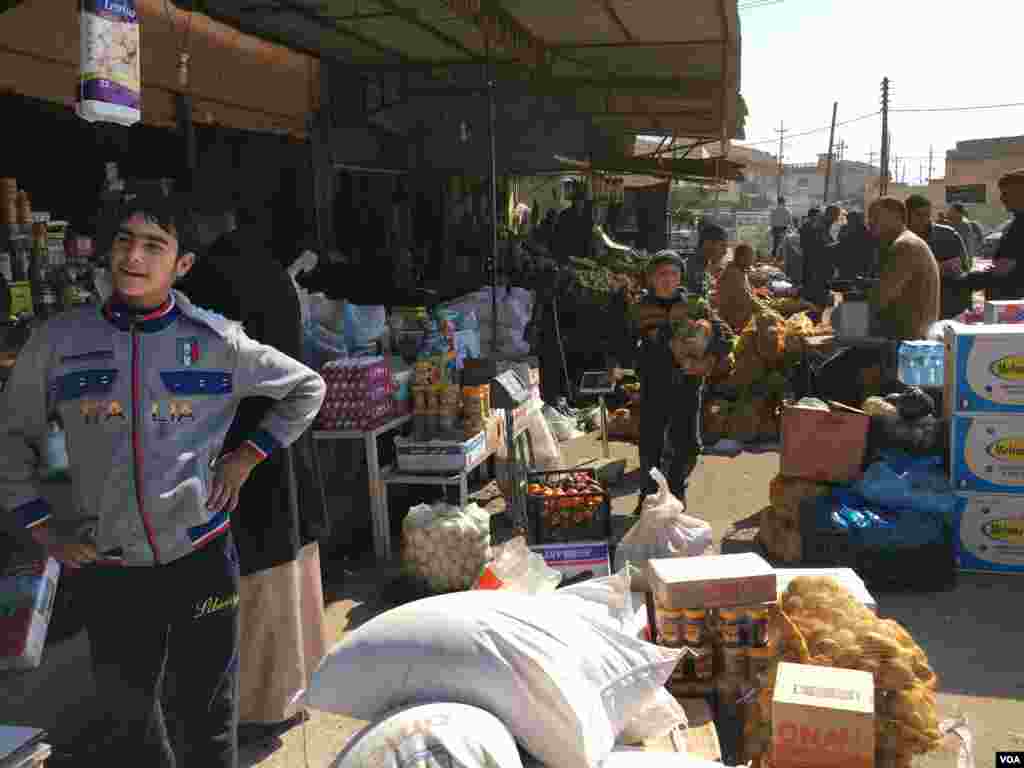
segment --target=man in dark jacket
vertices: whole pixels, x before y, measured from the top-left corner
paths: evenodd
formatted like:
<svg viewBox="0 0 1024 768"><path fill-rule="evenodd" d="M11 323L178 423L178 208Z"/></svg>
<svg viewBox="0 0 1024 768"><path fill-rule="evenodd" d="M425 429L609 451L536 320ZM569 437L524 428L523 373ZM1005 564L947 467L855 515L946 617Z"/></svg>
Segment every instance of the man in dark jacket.
<svg viewBox="0 0 1024 768"><path fill-rule="evenodd" d="M957 231L950 226L932 221L932 205L928 198L917 193L908 197L905 202L909 229L928 244L939 266L941 285L940 319L954 318L970 307L971 301L970 291L959 280L970 271L970 259L965 244Z"/></svg>
<svg viewBox="0 0 1024 768"><path fill-rule="evenodd" d="M242 643L240 667L240 744L264 741L277 735L299 720L290 699L298 688L306 686L320 659L307 656L321 641L322 615L304 613L294 584L308 584L306 576L319 580L319 552L317 542L329 532L320 494L315 482L311 436L309 431L287 450L277 452L255 470L240 498L239 511L233 522L240 562ZM302 357L301 311L295 288L286 270L264 243L254 242L235 226L231 211L196 216L198 235L206 249L180 288L194 303L240 322L252 337L293 357ZM266 411L270 403L263 398L243 402L224 442L229 452ZM289 628L300 625L305 637L295 638ZM310 595L311 605L321 598Z"/></svg>
<svg viewBox="0 0 1024 768"><path fill-rule="evenodd" d="M724 324L708 309L710 337L705 356L699 365L683 370L676 362L671 347L673 324L690 321L699 301L704 308L707 304L681 286L684 264L673 252L660 252L651 262L648 273L651 288L636 309L634 321L623 336L619 360L610 360L614 375L617 364L636 363L641 381L641 400L640 455L645 484L640 500L657 489L648 472L653 468L660 468L664 450L666 429L672 445L672 463L666 475L673 493L684 502L688 481L702 450L700 426L703 378L730 349L729 333Z"/></svg>
<svg viewBox="0 0 1024 768"><path fill-rule="evenodd" d="M1024 167L1003 175L999 181L1001 201L1014 218L1002 235L992 269L984 272L971 273L964 279L964 283L971 291L984 289L989 300L1011 300L1024 297L1024 214Z"/></svg>

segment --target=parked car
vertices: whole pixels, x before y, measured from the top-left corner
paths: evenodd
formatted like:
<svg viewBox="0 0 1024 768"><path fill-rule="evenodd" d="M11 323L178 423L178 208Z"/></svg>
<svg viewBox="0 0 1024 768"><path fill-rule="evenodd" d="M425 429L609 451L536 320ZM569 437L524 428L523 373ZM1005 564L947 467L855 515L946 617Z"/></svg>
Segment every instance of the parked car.
<svg viewBox="0 0 1024 768"><path fill-rule="evenodd" d="M993 259L999 247L1003 233L1014 219L1010 218L999 225L986 235L983 239L983 243L982 254L983 258Z"/></svg>

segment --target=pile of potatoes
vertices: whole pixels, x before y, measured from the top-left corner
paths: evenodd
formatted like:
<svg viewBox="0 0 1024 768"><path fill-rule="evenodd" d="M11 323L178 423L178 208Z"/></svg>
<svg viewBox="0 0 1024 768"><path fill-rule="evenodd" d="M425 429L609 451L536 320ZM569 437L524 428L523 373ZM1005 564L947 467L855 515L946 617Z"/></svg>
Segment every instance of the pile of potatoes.
<svg viewBox="0 0 1024 768"><path fill-rule="evenodd" d="M880 618L859 602L836 580L826 577L800 577L793 580L781 600L780 661L867 671L874 676L876 688L876 762L889 768L909 768L915 755L931 752L940 746L942 740L936 708L935 694L937 679L924 652L900 624L893 620ZM771 707L775 674L774 668L769 676L770 684L761 691L747 724L747 747L756 753L755 743L769 752Z"/></svg>
<svg viewBox="0 0 1024 768"><path fill-rule="evenodd" d="M446 504L436 504L432 506L420 505L410 510L403 524L402 561L407 574L426 583L433 592L442 593L469 589L492 555L489 513L473 503L463 510Z"/></svg>

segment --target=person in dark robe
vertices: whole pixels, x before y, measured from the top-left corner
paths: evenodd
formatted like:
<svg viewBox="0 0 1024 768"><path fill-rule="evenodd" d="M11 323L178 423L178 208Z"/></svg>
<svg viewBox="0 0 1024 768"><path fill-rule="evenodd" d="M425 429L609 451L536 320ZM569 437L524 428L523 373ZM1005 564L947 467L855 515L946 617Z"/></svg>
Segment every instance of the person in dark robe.
<svg viewBox="0 0 1024 768"><path fill-rule="evenodd" d="M329 533L315 476L310 432L288 449L279 451L254 470L242 493L232 526L239 551L241 575L240 604L241 635L239 744L268 742L305 718L292 702L296 694L307 687L316 668L327 651L318 542ZM195 303L241 323L251 337L298 359L303 358L300 302L287 270L264 243L253 242L235 227L232 212L196 215L196 229L204 252L179 289ZM231 452L262 418L271 401L256 399L243 402L225 440L224 453Z"/></svg>

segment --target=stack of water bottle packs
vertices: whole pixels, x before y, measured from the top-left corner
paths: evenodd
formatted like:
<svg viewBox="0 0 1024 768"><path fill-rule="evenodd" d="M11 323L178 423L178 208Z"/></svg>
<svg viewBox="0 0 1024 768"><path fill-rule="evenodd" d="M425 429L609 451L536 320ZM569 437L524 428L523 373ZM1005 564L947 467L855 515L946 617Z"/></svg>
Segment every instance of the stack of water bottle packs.
<svg viewBox="0 0 1024 768"><path fill-rule="evenodd" d="M950 425L950 481L957 494L958 564L961 569L1024 573L1024 324L951 324L946 328L944 350L944 410Z"/></svg>

